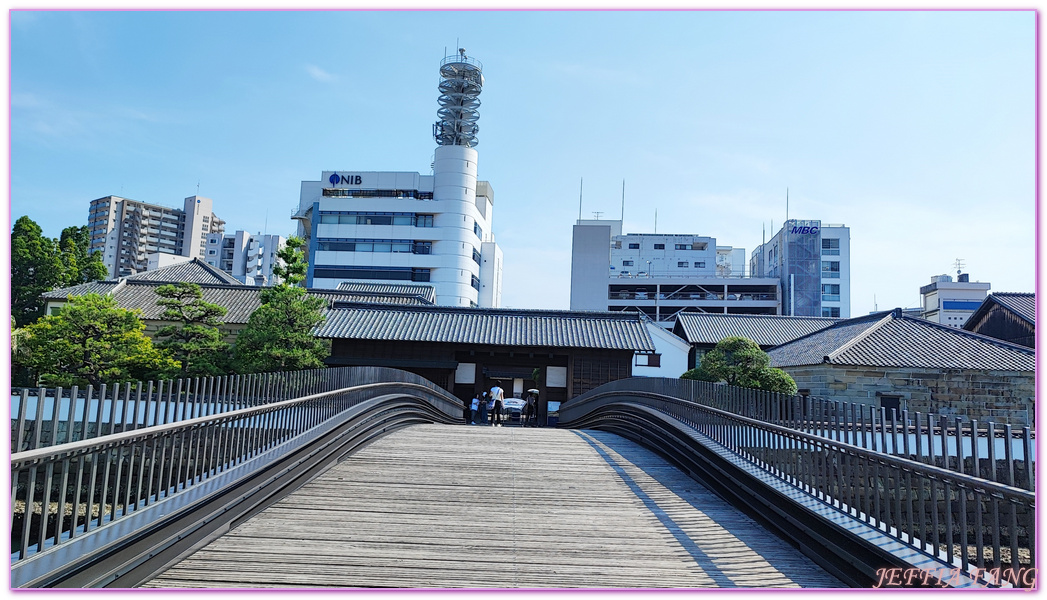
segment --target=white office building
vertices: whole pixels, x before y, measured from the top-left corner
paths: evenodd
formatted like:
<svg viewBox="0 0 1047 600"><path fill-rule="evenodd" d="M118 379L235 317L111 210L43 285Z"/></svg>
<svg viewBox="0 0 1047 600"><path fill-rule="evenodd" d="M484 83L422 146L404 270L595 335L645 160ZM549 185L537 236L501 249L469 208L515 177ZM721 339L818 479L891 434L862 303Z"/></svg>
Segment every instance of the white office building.
<svg viewBox="0 0 1047 600"><path fill-rule="evenodd" d="M307 287L335 289L343 281L382 283L425 282L435 287L437 305L499 307L501 298L502 254L492 233L494 194L490 183L478 180L477 126L479 98L483 83L482 65L462 52L442 60L438 120L433 128L437 144L431 175L409 172L385 172L350 170L324 171L318 181L302 181L299 207L293 218L299 220L298 235L309 240Z"/></svg>
<svg viewBox="0 0 1047 600"><path fill-rule="evenodd" d="M920 316L927 320L951 327L961 329L970 317L983 303L991 286L989 282L971 282L967 273L958 273L956 282L948 275L932 276L930 284L920 288L922 299L922 312Z"/></svg>
<svg viewBox="0 0 1047 600"><path fill-rule="evenodd" d="M757 279L745 277L744 249L716 245L716 238L689 234L622 234L622 220L578 220L573 230L570 308L574 310L640 311L663 327L671 328L678 314L685 312L708 312L724 314L780 314L779 282L772 278Z"/></svg>
<svg viewBox="0 0 1047 600"><path fill-rule="evenodd" d="M108 196L90 201L88 225L91 237L90 253L100 252L110 278L122 277L149 270L150 254L160 254L204 259L206 239L209 234L221 234L224 230L225 222L212 213L212 200L201 196L192 196L184 199L183 208L179 209L112 196Z"/></svg>
<svg viewBox="0 0 1047 600"><path fill-rule="evenodd" d="M207 263L224 271L243 283L250 285L266 286L280 283L280 279L273 274L273 268L278 262L277 252L285 245L286 240L280 235L260 234L253 235L239 229L235 233L222 235L212 234L207 237L205 259Z"/></svg>
<svg viewBox="0 0 1047 600"><path fill-rule="evenodd" d="M782 314L788 316L827 317L850 318L849 228L843 225L823 224L818 220L788 220L772 238L753 251L750 260L750 274L754 277L770 277L780 281L782 293Z"/></svg>

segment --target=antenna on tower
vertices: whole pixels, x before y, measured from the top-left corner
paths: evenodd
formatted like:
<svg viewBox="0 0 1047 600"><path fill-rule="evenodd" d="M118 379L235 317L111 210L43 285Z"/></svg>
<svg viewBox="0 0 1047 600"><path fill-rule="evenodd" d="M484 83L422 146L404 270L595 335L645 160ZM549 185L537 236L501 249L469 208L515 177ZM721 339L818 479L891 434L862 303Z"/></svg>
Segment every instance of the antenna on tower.
<svg viewBox="0 0 1047 600"><path fill-rule="evenodd" d="M789 192L787 187L786 206L786 221L790 220L789 219Z"/></svg>
<svg viewBox="0 0 1047 600"><path fill-rule="evenodd" d="M956 267L957 271L957 275L961 275L962 271L964 264L963 265L963 260L959 258L958 257L955 261L954 266Z"/></svg>
<svg viewBox="0 0 1047 600"><path fill-rule="evenodd" d="M579 220L583 219L582 218L582 194L583 190L584 178L580 178L579 202Z"/></svg>
<svg viewBox="0 0 1047 600"><path fill-rule="evenodd" d="M621 218L624 223L624 218L625 196L625 181L623 178L622 195L622 203Z"/></svg>
<svg viewBox="0 0 1047 600"><path fill-rule="evenodd" d="M593 216L595 220L599 220L603 213L602 211L593 211Z"/></svg>
<svg viewBox="0 0 1047 600"><path fill-rule="evenodd" d="M657 209L655 209L654 222L654 233L657 233Z"/></svg>

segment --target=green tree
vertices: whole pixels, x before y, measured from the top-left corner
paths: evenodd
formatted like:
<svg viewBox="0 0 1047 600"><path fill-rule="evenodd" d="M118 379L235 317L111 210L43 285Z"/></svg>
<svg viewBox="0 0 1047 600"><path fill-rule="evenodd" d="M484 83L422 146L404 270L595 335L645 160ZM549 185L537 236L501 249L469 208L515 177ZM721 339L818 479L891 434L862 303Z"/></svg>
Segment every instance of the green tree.
<svg viewBox="0 0 1047 600"><path fill-rule="evenodd" d="M86 226L64 228L61 234L58 244L59 257L63 267L61 286L71 286L104 279L108 276L108 271L103 262L101 252L90 253L90 229Z"/></svg>
<svg viewBox="0 0 1047 600"><path fill-rule="evenodd" d="M323 361L330 353L330 342L315 337L311 331L325 320L322 310L325 304L322 298L310 297L304 289L284 283L263 291L261 297L262 305L252 313L246 326L238 335L234 347L234 361L237 371L243 373L295 370L324 367Z"/></svg>
<svg viewBox="0 0 1047 600"><path fill-rule="evenodd" d="M63 269L53 239L42 236L42 229L26 215L16 221L13 228L11 242L11 311L18 327L24 326L37 320L43 313L45 303L41 298L42 294L62 283Z"/></svg>
<svg viewBox="0 0 1047 600"><path fill-rule="evenodd" d="M37 374L41 385L58 386L111 383L159 378L172 378L180 369L180 364L169 356L167 352L154 347L151 340L144 335L145 326L135 312L118 307L114 298L93 294L70 298L59 314L41 317L37 322L25 327L19 345L19 352L25 351L25 365Z"/></svg>
<svg viewBox="0 0 1047 600"><path fill-rule="evenodd" d="M759 383L759 389L791 395L795 395L799 389L793 378L781 369L772 367L763 370L758 373L756 377Z"/></svg>
<svg viewBox="0 0 1047 600"><path fill-rule="evenodd" d="M292 236L287 239L284 247L277 251L278 262L273 268L274 275L281 278L283 285L298 286L305 280L308 266L305 253L305 240L296 236Z"/></svg>
<svg viewBox="0 0 1047 600"><path fill-rule="evenodd" d="M794 394L797 389L795 382L789 375L780 369L770 367L770 360L767 354L753 341L743 337L729 337L720 341L715 348L704 355L699 366L684 373L681 378L715 382L724 382L730 385Z"/></svg>
<svg viewBox="0 0 1047 600"><path fill-rule="evenodd" d="M321 298L310 296L300 285L305 279L308 265L305 255L305 241L292 235L277 253L279 261L273 268L274 274L282 279L280 284L263 290L260 295L261 306L252 313L246 326L238 335L233 348L234 365L237 371L243 373L298 370L324 367L323 361L330 353L330 341L315 338L312 331L326 320L323 311L326 302Z"/></svg>
<svg viewBox="0 0 1047 600"><path fill-rule="evenodd" d="M227 373L227 353L229 348L219 328L224 324L221 319L228 310L220 305L204 301L201 287L195 283L181 282L171 285L164 285L157 288L156 293L160 298L156 303L164 308L162 319L175 322L162 328L153 337L158 340L157 346L170 351L173 357L182 364L182 376L212 376Z"/></svg>

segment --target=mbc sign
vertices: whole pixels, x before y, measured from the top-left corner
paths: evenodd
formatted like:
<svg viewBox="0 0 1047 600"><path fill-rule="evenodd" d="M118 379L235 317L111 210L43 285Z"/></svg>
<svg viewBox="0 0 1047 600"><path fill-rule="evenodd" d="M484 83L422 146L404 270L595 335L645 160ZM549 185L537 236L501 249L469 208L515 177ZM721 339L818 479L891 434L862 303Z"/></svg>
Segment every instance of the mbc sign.
<svg viewBox="0 0 1047 600"><path fill-rule="evenodd" d="M818 234L819 230L819 226L803 226L799 227L795 226L790 230L790 233L797 234Z"/></svg>

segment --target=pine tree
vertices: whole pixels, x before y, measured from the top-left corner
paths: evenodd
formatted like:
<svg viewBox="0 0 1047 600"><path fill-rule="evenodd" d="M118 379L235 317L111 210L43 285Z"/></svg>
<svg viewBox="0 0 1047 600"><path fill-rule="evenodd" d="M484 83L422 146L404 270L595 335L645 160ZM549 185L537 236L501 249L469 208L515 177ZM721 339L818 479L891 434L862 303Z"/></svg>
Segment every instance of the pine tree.
<svg viewBox="0 0 1047 600"><path fill-rule="evenodd" d="M180 364L171 358L168 352L154 347L152 341L144 335L145 326L134 311L118 307L113 298L96 294L72 297L58 314L45 316L23 329L19 344L19 353L24 352L24 365L37 374L41 385L58 386L111 383L173 377L180 371Z"/></svg>
<svg viewBox="0 0 1047 600"><path fill-rule="evenodd" d="M224 341L220 328L224 324L221 320L228 310L214 303L204 302L201 287L195 283L181 282L173 285L164 285L157 288L158 305L165 307L162 317L165 321L173 321L174 324L163 327L153 336L158 341L157 346L170 351L173 357L182 363L182 376L211 376L225 374L227 370L227 352L230 346Z"/></svg>

